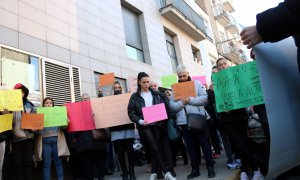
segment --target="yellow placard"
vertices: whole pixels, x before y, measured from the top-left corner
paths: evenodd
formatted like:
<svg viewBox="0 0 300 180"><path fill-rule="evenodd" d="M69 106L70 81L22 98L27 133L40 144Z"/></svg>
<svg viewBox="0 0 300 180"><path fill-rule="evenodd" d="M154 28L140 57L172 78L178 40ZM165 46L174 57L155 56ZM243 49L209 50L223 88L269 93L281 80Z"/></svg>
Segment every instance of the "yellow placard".
<svg viewBox="0 0 300 180"><path fill-rule="evenodd" d="M0 115L0 133L6 131L11 130L12 128L13 114L6 114L4 115Z"/></svg>
<svg viewBox="0 0 300 180"><path fill-rule="evenodd" d="M18 90L0 90L0 110L7 109L9 111L19 111L23 110L22 93L20 89L16 89Z"/></svg>

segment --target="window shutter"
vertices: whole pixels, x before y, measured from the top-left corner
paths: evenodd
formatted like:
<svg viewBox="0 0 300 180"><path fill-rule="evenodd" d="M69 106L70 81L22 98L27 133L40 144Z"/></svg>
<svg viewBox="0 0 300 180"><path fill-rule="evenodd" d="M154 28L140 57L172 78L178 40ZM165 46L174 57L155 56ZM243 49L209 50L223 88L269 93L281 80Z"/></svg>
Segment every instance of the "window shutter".
<svg viewBox="0 0 300 180"><path fill-rule="evenodd" d="M45 74L44 72L45 88L45 97L50 97L54 99L55 105L60 106L66 103L68 103L72 101L71 85L70 78L70 67L68 67L56 64L46 61L44 61L44 68Z"/></svg>
<svg viewBox="0 0 300 180"><path fill-rule="evenodd" d="M77 102L81 100L81 95L80 80L80 76L79 69L75 67L72 67L73 73L73 78L74 90L75 102Z"/></svg>

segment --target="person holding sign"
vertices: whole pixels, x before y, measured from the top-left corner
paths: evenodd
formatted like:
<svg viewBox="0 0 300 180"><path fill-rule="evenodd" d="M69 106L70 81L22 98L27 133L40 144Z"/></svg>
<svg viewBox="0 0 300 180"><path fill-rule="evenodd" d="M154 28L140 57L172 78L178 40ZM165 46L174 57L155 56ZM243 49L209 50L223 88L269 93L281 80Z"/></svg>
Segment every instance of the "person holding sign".
<svg viewBox="0 0 300 180"><path fill-rule="evenodd" d="M104 180L105 160L106 150L108 146L108 143L103 139L99 140L94 137L92 130L88 130L84 131L76 132L75 133L76 151L79 153L79 157L83 159L83 164L84 178L82 179L89 180L93 180L94 178L94 167L96 168L97 172L97 176L98 180ZM84 93L82 95L82 101L90 101L90 98L88 94ZM90 114L91 117L94 114ZM86 119L82 119L83 122Z"/></svg>
<svg viewBox="0 0 300 180"><path fill-rule="evenodd" d="M246 174L248 166L251 167L254 172L254 177L253 179L263 178L263 176L260 171L258 167L257 163L253 157L247 142L247 135L248 117L247 113L246 108L239 108L241 109L237 109L219 113L222 126L228 135L232 143L241 159L242 164L241 169L241 180L245 180L248 179L247 172ZM227 60L223 58L219 58L216 63L217 63L217 67L219 71L229 68L229 66Z"/></svg>
<svg viewBox="0 0 300 180"><path fill-rule="evenodd" d="M5 132L1 132L0 135L0 180L2 180L2 167L3 165L5 152L6 142L8 135L8 131L3 131ZM0 111L0 115L5 115L10 113L7 110L7 109L2 110L4 111Z"/></svg>
<svg viewBox="0 0 300 180"><path fill-rule="evenodd" d="M119 164L121 169L123 180L129 180L127 176L130 176L130 180L136 180L135 174L134 171L134 152L133 145L135 136L134 131L135 127L133 123L129 124L127 124L118 126L110 127L111 136L111 140L113 143L114 148L116 155L117 153ZM122 93L123 89L119 81L115 81L113 85L112 90L113 95L123 94ZM127 168L126 162L127 161L129 165L129 169ZM127 160L126 160L126 156L125 154L127 150Z"/></svg>
<svg viewBox="0 0 300 180"><path fill-rule="evenodd" d="M150 144L151 153L152 161L152 168L151 173L150 180L156 179L157 173L158 168L162 170L165 175L165 180L177 180L172 175L165 165L162 155L163 154L160 150L159 146L162 142L161 141L164 137L162 136L167 136L167 134L162 132L167 132L167 129L163 122L161 121L153 123L147 123L144 119L142 109L144 107L150 106L162 103L164 103L158 93L150 89L150 80L149 75L144 72L140 72L137 77L138 87L137 91L131 97L129 101L128 108L128 115L131 121L135 123L140 132L146 138L146 143Z"/></svg>
<svg viewBox="0 0 300 180"><path fill-rule="evenodd" d="M66 143L66 141L61 128L57 126L55 127L45 127L41 132L37 138L37 147L38 155L37 160L42 160L43 158L43 180L50 180L51 163L52 159L53 159L56 169L57 178L58 180L62 180L64 179L63 170L63 165L60 156L68 156L70 155L68 147ZM43 101L43 107L54 107L54 102L52 98L46 97Z"/></svg>
<svg viewBox="0 0 300 180"><path fill-rule="evenodd" d="M22 112L27 113L36 113L36 109L32 103L27 99L29 92L28 88L23 85L24 84L19 83L14 86L14 89L21 89L22 93L24 111L17 111L13 112L13 118L12 141L12 160L13 158L12 164L14 168L14 174L13 172L14 179L26 179L30 180L32 176L33 159L34 145L34 141L35 139L34 134L35 130L27 130L21 129Z"/></svg>
<svg viewBox="0 0 300 180"><path fill-rule="evenodd" d="M162 147L161 145L162 150L161 150L164 154L163 153L163 157L170 172L175 178L176 174L174 170L174 166L172 161L173 157L175 158L175 164L176 162L176 157L174 157L173 154L174 154L171 149L171 142L168 135L167 136L165 135L162 140ZM167 108L165 108L170 110L166 113L168 113L168 119L166 121L162 122L166 124L164 126L168 126L166 125L167 121L171 121L172 121L176 118L171 119L171 117L177 116L175 115L177 114L172 111L171 110L169 106L169 99L164 93L160 92L158 88L159 88L157 83L153 81L151 81L150 84L150 88L154 91L155 91L159 94L165 105L167 105ZM162 171L158 171L158 175ZM164 132L162 133L168 133L166 132L168 131Z"/></svg>
<svg viewBox="0 0 300 180"><path fill-rule="evenodd" d="M209 118L207 113L204 108L204 106L208 101L207 95L204 86L198 81L194 81L196 94L196 97L185 97L178 100L175 100L173 95L170 104L171 107L177 114L176 118L177 124L181 129L183 134L184 141L185 141L190 158L191 159L192 171L187 177L187 179L192 179L196 177L200 176L199 167L200 164L199 159L201 159L200 154L196 152L198 147L201 146L201 147L205 157L207 170L208 170L208 178L212 178L216 176L214 169L214 161L212 155L212 151L208 143L207 138L207 133L192 132L188 131L187 126L187 114L192 113L201 114L207 116L207 120ZM191 78L187 69L184 65L179 65L177 68L177 72L179 83L191 81Z"/></svg>

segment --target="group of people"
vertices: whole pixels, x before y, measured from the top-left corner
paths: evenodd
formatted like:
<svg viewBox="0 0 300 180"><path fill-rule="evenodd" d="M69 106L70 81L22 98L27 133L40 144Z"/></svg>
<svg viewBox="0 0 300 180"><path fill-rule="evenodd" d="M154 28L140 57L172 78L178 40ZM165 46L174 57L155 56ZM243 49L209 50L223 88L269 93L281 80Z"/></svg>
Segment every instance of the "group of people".
<svg viewBox="0 0 300 180"><path fill-rule="evenodd" d="M137 77L138 90L131 95L127 109L129 118L134 123L102 129L74 132L65 132L66 127L48 127L41 130L27 130L21 129L22 113L36 113L35 106L27 99L29 92L23 84L16 84L14 88L22 91L24 110L13 112L13 130L0 133L1 143L1 171L5 153L9 153L12 166L15 170L9 177L13 179L32 179L33 162L42 161L42 179L49 180L52 160L55 166L57 178L64 179L64 171L62 157L70 160L74 179L92 179L96 177L100 180L104 179L108 164L109 148L111 143L120 169L120 175L123 180L136 180L134 168L135 156L133 146L135 138L135 127L138 132L148 158L148 162L151 166L150 180L159 179L176 180L176 174L174 169L176 165L177 145L181 143L181 151L184 158L184 165L188 164L190 159L191 171L186 179L193 179L200 176L200 167L202 156L204 157L207 171L207 177L212 178L216 176L214 168L215 161L220 155L223 148L228 159L227 168L232 169L242 168L241 179L245 179L249 166L253 171L255 180L264 177L259 169L267 169L256 162L252 155L251 148L248 147L246 130L248 116L245 108L216 114L213 87L213 82L207 90L199 81L194 81L196 96L175 100L171 90L160 92L156 83L152 81L147 73L141 71ZM165 103L168 119L149 124L144 120L142 107ZM189 113L201 114L207 118L207 130L203 132L193 132L188 130L187 126L188 122L187 117ZM183 65L179 65L177 69L178 83L192 81L187 68ZM169 139L167 125L168 121L174 122L181 136L176 142ZM111 95L118 95L125 92L120 83L116 80L112 87ZM217 62L217 67L213 68L213 73L228 67L227 60L220 58ZM43 101L43 107L53 107L55 101L47 96ZM89 101L90 97L85 92L82 96L82 101ZM104 96L99 88L98 97ZM7 114L12 113L5 110L0 114ZM183 153L187 152L189 158Z"/></svg>

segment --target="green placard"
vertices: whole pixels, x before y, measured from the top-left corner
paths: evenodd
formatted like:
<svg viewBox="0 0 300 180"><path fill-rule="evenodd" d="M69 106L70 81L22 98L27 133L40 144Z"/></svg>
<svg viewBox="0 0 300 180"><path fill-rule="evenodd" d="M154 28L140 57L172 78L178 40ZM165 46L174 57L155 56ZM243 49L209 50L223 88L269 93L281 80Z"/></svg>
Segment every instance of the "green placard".
<svg viewBox="0 0 300 180"><path fill-rule="evenodd" d="M41 113L44 114L44 127L50 127L61 126L65 126L68 124L67 121L67 111L65 106L61 106L63 107L47 107L37 108L37 113Z"/></svg>
<svg viewBox="0 0 300 180"><path fill-rule="evenodd" d="M212 76L214 84L214 91L215 95L217 112L221 112L247 107L264 103L261 87L256 61L253 61L226 69L220 71Z"/></svg>
<svg viewBox="0 0 300 180"><path fill-rule="evenodd" d="M172 85L178 82L177 79L177 75L173 74L165 76L163 76L161 78L162 83L162 87L167 88L171 88Z"/></svg>

